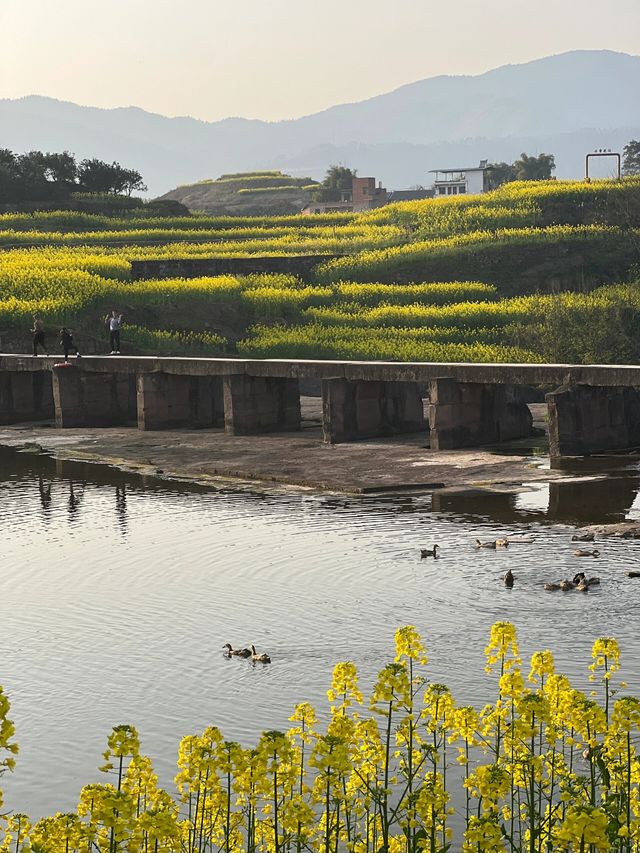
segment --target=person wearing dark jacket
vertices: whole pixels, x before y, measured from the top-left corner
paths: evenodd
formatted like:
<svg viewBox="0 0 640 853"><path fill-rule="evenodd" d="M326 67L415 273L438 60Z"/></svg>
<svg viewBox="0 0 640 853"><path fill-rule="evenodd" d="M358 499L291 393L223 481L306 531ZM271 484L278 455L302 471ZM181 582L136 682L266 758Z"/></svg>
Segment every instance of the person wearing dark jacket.
<svg viewBox="0 0 640 853"><path fill-rule="evenodd" d="M74 352L79 359L81 355L76 345L74 344L72 334L66 327L62 327L60 331L60 343L63 348L65 361L67 361L70 352Z"/></svg>

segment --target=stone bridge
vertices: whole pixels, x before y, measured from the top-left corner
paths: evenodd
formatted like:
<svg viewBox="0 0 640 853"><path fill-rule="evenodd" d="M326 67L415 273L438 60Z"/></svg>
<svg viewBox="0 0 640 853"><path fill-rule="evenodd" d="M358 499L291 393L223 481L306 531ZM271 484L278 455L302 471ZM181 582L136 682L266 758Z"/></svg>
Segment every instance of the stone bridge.
<svg viewBox="0 0 640 853"><path fill-rule="evenodd" d="M529 436L532 431L532 416L524 400L523 388L534 386L552 390L545 395L548 408L550 452L556 458L640 447L640 367L603 365L499 364L362 362L298 360L251 360L226 358L86 357L63 364L58 356L35 357L0 354L0 425L54 419L58 427L88 427L131 426L144 430L223 427L232 436L300 430L300 381L319 380L322 388L324 441L334 443L429 429L432 451L470 447ZM424 415L423 399L428 398L428 425Z"/></svg>

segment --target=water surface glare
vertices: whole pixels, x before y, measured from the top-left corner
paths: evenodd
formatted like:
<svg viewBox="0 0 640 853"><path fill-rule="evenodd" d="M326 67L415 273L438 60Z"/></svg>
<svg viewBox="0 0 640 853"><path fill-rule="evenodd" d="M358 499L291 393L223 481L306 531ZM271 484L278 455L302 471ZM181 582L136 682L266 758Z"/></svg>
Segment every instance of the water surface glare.
<svg viewBox="0 0 640 853"><path fill-rule="evenodd" d="M3 779L8 807L38 815L74 809L81 785L106 778L96 771L112 724L131 723L139 728L144 752L153 757L162 784L171 786L179 738L214 723L228 738L251 744L264 729L284 729L294 704L307 700L324 712L332 667L339 660L354 659L366 694L378 670L393 657L393 633L400 624L415 624L427 640L430 679L447 682L459 702L481 704L493 698L493 683L483 672L483 650L491 623L502 618L517 623L523 653L551 647L561 668L584 689L592 639L603 634L619 638L629 691L640 693L640 643L637 610L640 582L627 579L625 571L638 567L639 541L601 540L599 560L581 560L573 556L572 523L638 517L638 461L613 461L614 475L604 480L571 480L518 495L390 495L385 497L339 498L298 492L266 494L210 490L137 478L109 470L0 450L0 680L10 697L20 750L15 774ZM602 587L587 594L544 593L542 583L567 577L582 569L602 577ZM224 642L255 645L273 657L270 667L225 658L220 650ZM472 542L523 531L535 534L535 542L499 551L475 551ZM440 560L420 560L420 548L440 544ZM505 589L500 576L509 567L517 577L514 589Z"/></svg>

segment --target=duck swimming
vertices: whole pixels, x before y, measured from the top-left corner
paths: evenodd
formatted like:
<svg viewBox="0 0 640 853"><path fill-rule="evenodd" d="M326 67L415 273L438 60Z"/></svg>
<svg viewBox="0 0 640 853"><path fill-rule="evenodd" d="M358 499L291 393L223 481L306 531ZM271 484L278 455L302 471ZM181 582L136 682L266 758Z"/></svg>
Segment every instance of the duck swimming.
<svg viewBox="0 0 640 853"><path fill-rule="evenodd" d="M563 579L560 583L548 583L544 584L544 589L550 591L559 591L557 590L565 591L574 590L576 582L572 582L567 579Z"/></svg>
<svg viewBox="0 0 640 853"><path fill-rule="evenodd" d="M585 532L583 533L577 533L572 536L572 541L578 541L593 542L595 539L595 534L592 532Z"/></svg>
<svg viewBox="0 0 640 853"><path fill-rule="evenodd" d="M267 663L271 663L271 658L265 653L258 654L254 645L252 644L250 653L254 662Z"/></svg>
<svg viewBox="0 0 640 853"><path fill-rule="evenodd" d="M227 650L226 652L227 656L238 656L244 658L249 658L252 654L251 650L247 648L238 649L234 649L228 642L222 647Z"/></svg>
<svg viewBox="0 0 640 853"><path fill-rule="evenodd" d="M421 549L421 559L424 559L430 557L437 559L437 549L440 547L435 543L432 549Z"/></svg>
<svg viewBox="0 0 640 853"><path fill-rule="evenodd" d="M596 549L591 550L587 549L578 549L573 553L578 557L598 557L600 552Z"/></svg>
<svg viewBox="0 0 640 853"><path fill-rule="evenodd" d="M496 541L487 542L483 543L478 539L476 539L476 548L481 549L491 549L495 550L497 547Z"/></svg>
<svg viewBox="0 0 640 853"><path fill-rule="evenodd" d="M514 584L514 575L510 569L504 574L503 578L506 588L512 588Z"/></svg>

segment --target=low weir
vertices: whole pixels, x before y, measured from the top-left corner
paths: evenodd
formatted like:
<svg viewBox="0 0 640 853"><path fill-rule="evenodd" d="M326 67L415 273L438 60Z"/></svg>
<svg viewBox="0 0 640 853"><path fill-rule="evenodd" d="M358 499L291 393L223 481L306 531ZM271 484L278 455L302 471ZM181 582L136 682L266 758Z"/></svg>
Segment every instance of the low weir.
<svg viewBox="0 0 640 853"><path fill-rule="evenodd" d="M479 446L532 435L532 418L522 390L533 386L556 389L546 393L551 457L574 456L640 447L640 367L605 365L421 363L159 357L89 356L64 364L58 356L33 357L8 354L0 356L0 424L54 420L60 428L130 426L145 430L223 427L231 436L300 430L300 380L319 380L322 388L324 441L331 443L428 430L432 451ZM427 420L424 416L423 398L429 399Z"/></svg>

